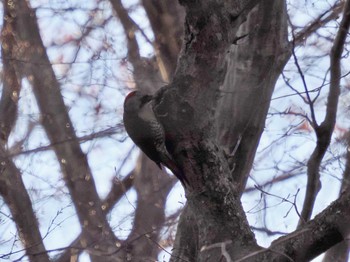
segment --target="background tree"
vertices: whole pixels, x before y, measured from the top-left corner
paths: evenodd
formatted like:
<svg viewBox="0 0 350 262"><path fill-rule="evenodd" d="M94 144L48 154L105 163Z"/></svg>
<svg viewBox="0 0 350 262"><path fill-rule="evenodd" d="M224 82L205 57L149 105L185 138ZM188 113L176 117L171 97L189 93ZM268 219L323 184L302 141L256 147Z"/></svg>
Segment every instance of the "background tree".
<svg viewBox="0 0 350 262"><path fill-rule="evenodd" d="M171 256L171 261L307 261L327 251L324 261L347 261L350 211L349 174L350 167L348 102L349 98L347 35L350 21L350 1L293 2L277 1L179 1L144 1L123 4L120 0L100 1L32 1L4 0L3 5L2 46L2 94L0 102L0 118L1 138L0 149L1 239L0 258L9 260L50 261L74 261L78 259L96 261L153 261ZM171 152L183 169L191 185L186 191L186 204L179 185L174 177L161 170L141 153L137 158L123 131L121 120L123 97L129 88L137 88L154 95L155 111L166 130ZM171 199L182 202L172 213L168 210L175 204Z"/></svg>

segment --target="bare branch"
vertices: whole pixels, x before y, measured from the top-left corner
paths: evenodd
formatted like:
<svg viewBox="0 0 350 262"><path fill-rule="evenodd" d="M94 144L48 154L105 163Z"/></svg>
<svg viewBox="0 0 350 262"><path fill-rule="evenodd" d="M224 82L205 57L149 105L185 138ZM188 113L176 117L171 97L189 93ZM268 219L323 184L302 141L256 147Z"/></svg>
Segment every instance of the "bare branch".
<svg viewBox="0 0 350 262"><path fill-rule="evenodd" d="M294 59L294 62L297 68L299 74L301 78L305 92L307 98L306 101L309 106L311 114L311 118L312 122L311 123L314 128L315 128L318 126L315 114L314 107L314 102L311 98L309 92L309 91L304 74L299 64L298 59L295 53L295 38L293 30L292 32L293 37L292 44L292 55ZM306 100L304 99L303 99L304 101Z"/></svg>
<svg viewBox="0 0 350 262"><path fill-rule="evenodd" d="M284 261L287 256L289 261L309 261L316 257L348 236L348 227L350 215L350 209L348 208L350 201L350 193L348 192L341 196L338 200L334 202L327 208L313 219L294 232L273 241L269 248L251 253L238 261Z"/></svg>
<svg viewBox="0 0 350 262"><path fill-rule="evenodd" d="M3 74L4 81L0 103L0 171L0 194L10 210L18 231L19 237L23 246L25 247L25 253L31 261L45 262L50 260L45 250L45 247L43 243L39 228L39 224L35 215L30 197L24 184L22 179L22 175L11 159L5 158L8 153L5 147L9 135L17 119L17 105L19 97L21 79L18 73L15 69L14 61L7 60L3 60L4 70ZM3 57L12 57L16 49L13 24L8 19L15 13L9 1L4 1L4 25L2 31L3 41L1 51ZM36 257L35 253L42 253Z"/></svg>
<svg viewBox="0 0 350 262"><path fill-rule="evenodd" d="M135 73L135 75L137 75L138 69L138 64L140 63L141 59L139 52L139 47L136 38L135 32L137 28L135 26L136 23L132 20L127 11L122 4L123 3L119 0L110 0L111 3L113 8L117 14L122 25L124 29L125 35L127 40L128 50L128 58L134 67Z"/></svg>
<svg viewBox="0 0 350 262"><path fill-rule="evenodd" d="M290 201L288 198L290 197L285 198L287 197L281 197L277 195L264 191L263 189L258 186L255 186L256 188L257 189L263 193L267 195L275 197L279 199L283 202L285 202L290 203L295 210L297 215L300 217L301 217L301 216L298 210L296 203L296 199L299 192L299 188L298 190L295 194L294 197L294 201ZM287 215L289 212L288 210L288 212Z"/></svg>
<svg viewBox="0 0 350 262"><path fill-rule="evenodd" d="M42 146L32 149L20 151L17 151L18 146L14 147L16 148L11 148L10 153L9 151L5 158L12 158L21 155L31 154L34 153L50 150L52 150L55 146L60 145L67 143L74 142L83 143L92 140L102 138L109 137L116 134L121 129L121 125L116 127L110 127L104 130L103 130L89 134L84 136L72 138L68 138L62 141L57 141L48 145L44 146ZM1 156L0 158L0 162L2 160Z"/></svg>
<svg viewBox="0 0 350 262"><path fill-rule="evenodd" d="M307 172L308 178L307 185L307 189L302 212L301 213L301 219L299 222L299 228L303 223L303 221L307 221L310 219L316 197L321 186L319 176L319 167L330 143L336 120L336 116L339 96L340 92L341 68L341 57L344 47L345 41L350 24L350 1L347 0L344 8L342 21L341 21L338 32L334 41L330 56L330 88L327 101L326 114L324 121L318 126L314 126L317 138L316 146L308 162L308 168Z"/></svg>
<svg viewBox="0 0 350 262"><path fill-rule="evenodd" d="M122 181L118 180L114 180L113 183L112 188L104 201L102 201L102 209L105 214L109 213L115 205L125 194L132 187L135 176L135 170L132 170ZM67 248L65 248L63 253L59 255L55 262L65 262L70 260L72 256L78 256L84 249L82 243L83 236L80 234L77 238L70 243ZM120 246L121 244L123 242L120 242Z"/></svg>
<svg viewBox="0 0 350 262"><path fill-rule="evenodd" d="M21 86L20 82L21 78L16 72L14 66L15 61L7 59L14 56L15 48L13 32L13 27L5 17L10 15L8 8L5 8L2 32L2 39L1 52L3 64L3 71L2 75L3 81L3 85L0 103L0 138L2 143L7 143L7 139L16 121L17 117L18 100L20 94ZM8 4L7 2L4 4Z"/></svg>
<svg viewBox="0 0 350 262"><path fill-rule="evenodd" d="M184 17L185 13L183 8L179 5L178 1L169 0L157 1L143 0L142 3L145 10L155 36L154 44L153 44L157 61L158 67L162 72L163 79L167 82L172 79L176 67L178 55L180 51L182 40Z"/></svg>
<svg viewBox="0 0 350 262"><path fill-rule="evenodd" d="M39 31L35 14L33 10L28 6L29 2L14 0L12 2L13 12L12 21L16 38L16 44L21 46L22 54L26 61L39 62L35 67L31 64L23 64L18 69L21 73L25 74L32 85L34 93L40 110L42 114L42 124L52 144L69 139L73 140L68 143L58 144L53 147L61 167L62 172L67 186L70 192L82 228L84 239L84 245L94 253L91 256L95 259L99 258L103 253L109 254L111 250L116 249L115 242L117 241L101 207L101 203L95 188L93 177L86 158L81 149L79 144L60 91L60 87L49 61ZM104 261L108 261L113 258L109 256L103 256Z"/></svg>
<svg viewBox="0 0 350 262"><path fill-rule="evenodd" d="M287 173L280 176L274 178L260 185L259 184L259 188L263 188L269 186L273 184L274 185L278 183L283 182L290 179L294 178L299 175L302 175L300 174L295 174ZM253 187L247 187L244 191L244 193L249 193L257 190L256 186L251 186Z"/></svg>
<svg viewBox="0 0 350 262"><path fill-rule="evenodd" d="M313 21L307 26L300 31L296 33L294 37L294 41L295 45L299 45L303 43L307 38L325 25L331 21L334 21L341 13L343 9L344 5L344 1L336 1L334 5L328 10L321 14Z"/></svg>
<svg viewBox="0 0 350 262"><path fill-rule="evenodd" d="M132 230L126 241L129 245L130 252L129 256L131 260L137 260L138 257L143 257L152 260L156 260L159 246L154 243L158 243L160 236L160 232L165 222L165 206L167 197L174 184L172 179L161 170L142 153L139 158L138 165L136 169L134 185L137 193L137 206L135 212L135 216ZM133 240L137 238L137 242Z"/></svg>
<svg viewBox="0 0 350 262"><path fill-rule="evenodd" d="M347 144L346 147L345 167L343 174L342 184L340 192L342 193L348 191L349 191L350 187L350 130L346 135Z"/></svg>
<svg viewBox="0 0 350 262"><path fill-rule="evenodd" d="M349 244L347 240L344 240L344 241L336 245L327 251L323 260L325 262L330 261L334 261L337 259L340 261L348 261L349 255ZM346 149L345 164L345 168L343 173L343 177L340 191L340 195L350 191L350 131L348 131L345 136L346 140Z"/></svg>
<svg viewBox="0 0 350 262"><path fill-rule="evenodd" d="M138 88L142 90L146 93L152 94L164 84L164 70L158 65L157 60L153 58L149 59L140 56L139 50L139 46L137 41L135 33L140 28L136 24L134 20L130 17L127 11L122 4L120 0L110 0L114 10L117 14L124 29L125 35L127 40L128 52L128 59L131 63L134 69L133 74L134 79L136 84L136 88ZM147 37L146 35L143 36Z"/></svg>
<svg viewBox="0 0 350 262"><path fill-rule="evenodd" d="M22 180L22 177L20 172L11 160L2 160L0 166L0 193L10 210L18 231L20 240L25 248L25 252L31 262L46 262L50 260L46 252L39 229L39 225L33 209L32 203L28 193ZM2 144L0 146L0 157L4 159L7 153Z"/></svg>

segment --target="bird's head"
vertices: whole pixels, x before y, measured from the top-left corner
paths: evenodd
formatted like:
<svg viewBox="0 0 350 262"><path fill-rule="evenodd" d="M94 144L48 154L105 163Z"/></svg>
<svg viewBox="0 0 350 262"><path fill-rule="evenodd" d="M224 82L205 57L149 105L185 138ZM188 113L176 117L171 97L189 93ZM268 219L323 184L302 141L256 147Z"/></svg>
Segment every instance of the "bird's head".
<svg viewBox="0 0 350 262"><path fill-rule="evenodd" d="M145 103L147 103L152 100L152 96L150 95L145 94L140 91L131 91L126 97L124 103L124 110L128 112L129 111L139 110Z"/></svg>

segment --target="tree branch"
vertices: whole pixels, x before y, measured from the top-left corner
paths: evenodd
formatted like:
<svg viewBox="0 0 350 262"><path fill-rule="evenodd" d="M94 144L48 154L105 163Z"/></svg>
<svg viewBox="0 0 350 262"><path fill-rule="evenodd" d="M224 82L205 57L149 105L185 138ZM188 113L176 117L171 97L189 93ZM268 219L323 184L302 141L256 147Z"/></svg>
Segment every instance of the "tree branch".
<svg viewBox="0 0 350 262"><path fill-rule="evenodd" d="M165 222L165 206L168 195L174 184L170 176L166 174L161 170L143 154L140 154L140 158L138 166L135 171L135 179L134 183L137 194L137 203L132 231L125 242L128 244L129 252L129 258L133 261L141 257L145 260L157 260L159 246L158 245L161 230Z"/></svg>
<svg viewBox="0 0 350 262"><path fill-rule="evenodd" d="M321 254L344 239L347 239L349 235L350 211L349 207L350 203L350 192L345 192L338 200L334 202L322 212L313 219L302 226L297 230L272 242L269 248L251 253L248 255L243 257L238 261L291 261L309 261ZM286 256L288 256L288 260L286 260Z"/></svg>
<svg viewBox="0 0 350 262"><path fill-rule="evenodd" d="M4 11L4 17L3 21L4 25L2 29L2 40L1 51L3 66L3 85L0 103L0 138L2 143L6 143L9 135L16 121L17 117L18 101L20 93L21 87L20 81L21 77L17 75L14 66L15 61L14 61L9 58L13 57L15 51L15 40L13 34L13 29L11 24L5 17L10 15L9 7L5 5ZM9 4L6 1L4 5Z"/></svg>
<svg viewBox="0 0 350 262"><path fill-rule="evenodd" d="M22 175L20 171L15 165L12 160L6 157L8 153L5 147L9 135L17 119L17 107L19 96L21 79L15 70L14 61L6 59L13 56L18 46L15 44L13 24L9 18L13 15L15 11L9 1L4 1L4 25L2 31L2 39L3 39L1 51L3 59L3 63L4 69L3 73L4 81L0 103L0 131L1 129L0 139L0 193L4 201L7 205L11 213L17 228L20 240L25 249L25 253L28 257L30 261L44 262L49 261L42 239L39 228L39 224L35 215L30 197L24 184L22 179Z"/></svg>
<svg viewBox="0 0 350 262"><path fill-rule="evenodd" d="M26 255L28 255L29 260L33 262L46 262L50 260L46 252L39 229L39 225L33 209L32 203L26 188L22 180L22 176L20 172L12 161L6 158L6 151L2 143L0 146L0 157L4 160L1 160L0 173L0 194L10 210L18 231L21 242L24 246Z"/></svg>
<svg viewBox="0 0 350 262"><path fill-rule="evenodd" d="M311 23L295 34L294 41L296 46L299 45L303 44L307 38L328 23L335 20L341 13L343 9L344 5L344 1L337 1L331 8L320 15L313 21Z"/></svg>
<svg viewBox="0 0 350 262"><path fill-rule="evenodd" d="M139 50L139 46L135 34L138 28L135 22L129 15L127 11L122 4L120 0L110 0L112 6L119 18L124 30L127 41L128 51L128 59L133 67L133 74L136 85L136 87L142 90L146 93L152 94L161 86L165 84L160 73L160 69L156 62L153 58L149 59L140 56Z"/></svg>
<svg viewBox="0 0 350 262"><path fill-rule="evenodd" d="M325 255L323 260L324 262L333 261L348 261L349 255L349 242L346 238L344 241L336 245L327 251ZM345 134L346 142L346 147L347 147L345 159L345 168L343 173L343 177L340 192L340 196L342 193L349 192L350 190L350 137L350 131L349 131Z"/></svg>
<svg viewBox="0 0 350 262"><path fill-rule="evenodd" d="M135 170L132 170L122 181L116 180L113 181L112 188L104 201L102 201L102 209L105 214L109 213L115 205L125 194L132 187L135 176ZM81 233L77 238L70 243L63 253L59 255L55 262L63 262L70 261L72 256L76 256L85 250L82 245L83 236ZM121 244L123 242L120 242L120 246Z"/></svg>
<svg viewBox="0 0 350 262"><path fill-rule="evenodd" d="M12 0L13 16L11 17L16 37L16 44L21 47L21 53L23 60L28 62L20 65L18 70L26 76L31 84L40 110L42 114L42 124L52 144L69 139L73 139L68 143L58 144L53 147L61 167L64 178L76 209L79 220L82 227L84 247L87 247L90 251L92 260L97 261L101 260L101 254L104 262L112 259L109 255L111 250L116 250L115 242L117 241L101 207L101 203L96 190L92 174L87 161L86 155L84 155L76 138L76 135L63 100L59 85L51 66L42 41L40 36L35 14L26 1ZM32 66L33 62L38 66Z"/></svg>
<svg viewBox="0 0 350 262"><path fill-rule="evenodd" d="M299 222L299 227L306 221L310 219L314 205L315 200L321 186L319 170L321 162L325 154L330 143L336 120L336 116L339 96L340 92L341 68L341 57L344 47L345 41L350 24L350 1L348 0L345 5L343 13L343 17L338 32L334 41L330 56L330 88L327 101L326 114L324 121L319 126L315 126L316 138L317 136L316 146L308 162L307 167L308 167L307 174L308 178L306 195L304 200L303 209L301 213L301 218Z"/></svg>
<svg viewBox="0 0 350 262"><path fill-rule="evenodd" d="M182 39L184 16L184 10L178 3L178 1L168 0L158 1L142 0L143 5L155 36L154 45L155 53L157 60L158 67L162 71L163 79L168 82L172 79L176 67L178 55L180 51Z"/></svg>
<svg viewBox="0 0 350 262"><path fill-rule="evenodd" d="M273 90L276 82L285 64L289 60L290 53L287 35L286 7L284 2L268 1L263 1L250 14L247 21L240 28L238 34L248 36L232 46L228 58L228 71L224 84L220 91L220 97L216 117L216 129L218 140L226 152L233 178L236 183L240 185L242 194L252 166L256 150L265 125L265 121Z"/></svg>

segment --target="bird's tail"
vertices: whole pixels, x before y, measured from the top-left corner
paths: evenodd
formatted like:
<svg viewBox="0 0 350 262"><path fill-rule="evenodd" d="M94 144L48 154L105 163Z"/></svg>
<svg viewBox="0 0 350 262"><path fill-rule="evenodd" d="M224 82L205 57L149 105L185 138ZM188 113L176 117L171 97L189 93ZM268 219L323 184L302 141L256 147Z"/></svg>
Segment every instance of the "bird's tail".
<svg viewBox="0 0 350 262"><path fill-rule="evenodd" d="M183 171L175 161L168 155L163 157L167 159L164 159L162 162L167 168L171 170L174 175L178 178L184 187L185 188L189 186L189 182Z"/></svg>

